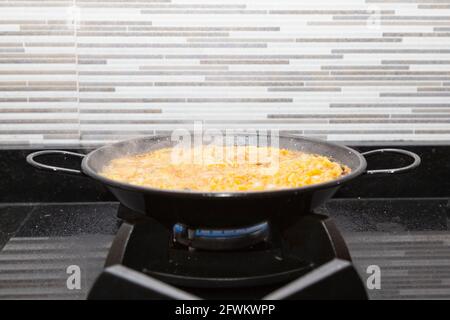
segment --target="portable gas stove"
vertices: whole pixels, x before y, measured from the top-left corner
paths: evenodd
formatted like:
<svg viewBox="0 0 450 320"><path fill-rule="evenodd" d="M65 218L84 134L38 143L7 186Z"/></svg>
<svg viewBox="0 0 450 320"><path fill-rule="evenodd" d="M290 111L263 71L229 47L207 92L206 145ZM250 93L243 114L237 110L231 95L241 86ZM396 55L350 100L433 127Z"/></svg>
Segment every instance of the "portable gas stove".
<svg viewBox="0 0 450 320"><path fill-rule="evenodd" d="M95 282L89 293L88 299L350 299L366 299L367 295L363 284L352 264L346 244L331 219L327 216L312 213L301 217L296 224L284 229L265 223L240 229L226 230L207 230L200 228L192 228L177 224L170 230L150 218L139 215L120 205L118 216L124 220L113 242L107 258L104 270Z"/></svg>

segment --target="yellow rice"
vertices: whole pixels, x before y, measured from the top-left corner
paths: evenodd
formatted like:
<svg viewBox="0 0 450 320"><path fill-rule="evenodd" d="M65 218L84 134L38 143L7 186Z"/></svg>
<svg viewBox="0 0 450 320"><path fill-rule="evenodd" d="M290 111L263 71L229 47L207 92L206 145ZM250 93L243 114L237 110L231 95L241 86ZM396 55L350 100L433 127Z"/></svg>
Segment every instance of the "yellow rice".
<svg viewBox="0 0 450 320"><path fill-rule="evenodd" d="M285 149L237 146L223 147L213 146L188 149L187 157L174 159L174 148L159 149L151 152L114 159L102 170L101 174L107 178L135 185L172 190L186 190L216 192L251 191L269 190L300 187L330 181L350 172L350 168L340 164L324 156L304 153L299 151Z"/></svg>

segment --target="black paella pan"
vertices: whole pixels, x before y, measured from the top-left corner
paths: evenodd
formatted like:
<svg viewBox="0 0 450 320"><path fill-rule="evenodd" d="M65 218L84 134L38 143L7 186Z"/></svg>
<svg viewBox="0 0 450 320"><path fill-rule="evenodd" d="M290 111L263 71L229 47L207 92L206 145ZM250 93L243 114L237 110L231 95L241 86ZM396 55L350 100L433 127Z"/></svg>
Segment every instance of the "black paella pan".
<svg viewBox="0 0 450 320"><path fill-rule="evenodd" d="M98 173L113 159L129 155L138 154L162 148L174 146L177 142L171 140L170 135L135 138L101 147L85 155L61 150L45 150L32 153L27 158L28 163L37 168L49 171L80 175L85 175L104 184L125 207L156 220L170 228L177 222L191 227L215 229L246 227L267 221L280 226L291 224L301 215L310 213L313 209L333 196L340 186L364 174L370 175L381 174L396 174L412 170L420 164L420 157L412 152L400 149L382 149L361 153L348 147L321 140L303 137L283 135L279 137L279 147L294 150L326 156L352 169L350 173L332 181L296 188L265 191L237 192L205 192L164 190L128 184L106 178ZM394 169L366 170L367 165L365 156L386 152L402 154L411 157L413 161L407 166ZM81 170L50 166L36 161L36 157L51 154L63 154L82 158Z"/></svg>

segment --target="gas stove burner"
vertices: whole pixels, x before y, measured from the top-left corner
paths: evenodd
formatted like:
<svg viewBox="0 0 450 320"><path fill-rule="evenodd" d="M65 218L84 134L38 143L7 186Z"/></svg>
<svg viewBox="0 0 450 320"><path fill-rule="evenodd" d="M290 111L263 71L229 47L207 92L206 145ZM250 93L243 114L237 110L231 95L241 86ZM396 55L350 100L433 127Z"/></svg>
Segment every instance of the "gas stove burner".
<svg viewBox="0 0 450 320"><path fill-rule="evenodd" d="M257 244L268 240L269 234L269 228L268 223L265 222L260 224L246 228L221 230L193 229L177 223L173 228L173 238L175 242L193 249L216 250L236 250L250 247Z"/></svg>
<svg viewBox="0 0 450 320"><path fill-rule="evenodd" d="M275 225L264 223L244 228L223 230L195 229L179 224L169 228L149 218L139 219L138 215L125 208L119 208L119 214L124 220L112 245L105 264L106 269L97 280L91 290L89 298L94 299L123 298L180 298L179 292L184 292L186 297L193 296L205 299L260 299L271 297L278 299L291 298L312 299L323 299L367 298L363 284L352 264L348 250L339 232L328 217L312 213L301 217L296 223L287 228L279 228ZM174 295L167 294L173 290Z"/></svg>

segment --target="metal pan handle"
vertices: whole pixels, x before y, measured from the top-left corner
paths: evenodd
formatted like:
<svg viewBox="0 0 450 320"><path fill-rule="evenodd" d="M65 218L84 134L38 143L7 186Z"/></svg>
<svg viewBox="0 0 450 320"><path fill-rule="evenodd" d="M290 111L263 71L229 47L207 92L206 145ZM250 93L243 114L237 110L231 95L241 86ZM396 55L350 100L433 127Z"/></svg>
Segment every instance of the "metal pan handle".
<svg viewBox="0 0 450 320"><path fill-rule="evenodd" d="M43 155L61 154L66 155L75 156L80 158L84 158L86 156L83 154L60 150L42 150L44 151L39 151L29 154L26 159L27 162L34 167L42 170L54 172L60 172L68 174L83 175L82 171L80 170L73 169L54 166L47 165L39 162L34 159L37 157Z"/></svg>
<svg viewBox="0 0 450 320"><path fill-rule="evenodd" d="M394 153L406 155L412 158L414 161L410 164L406 166L398 168L388 169L368 170L364 173L371 175L376 174L393 174L406 172L411 170L419 166L421 162L421 158L417 154L410 151L405 150L401 149L378 149L362 153L362 155L366 157L374 154L383 153Z"/></svg>

